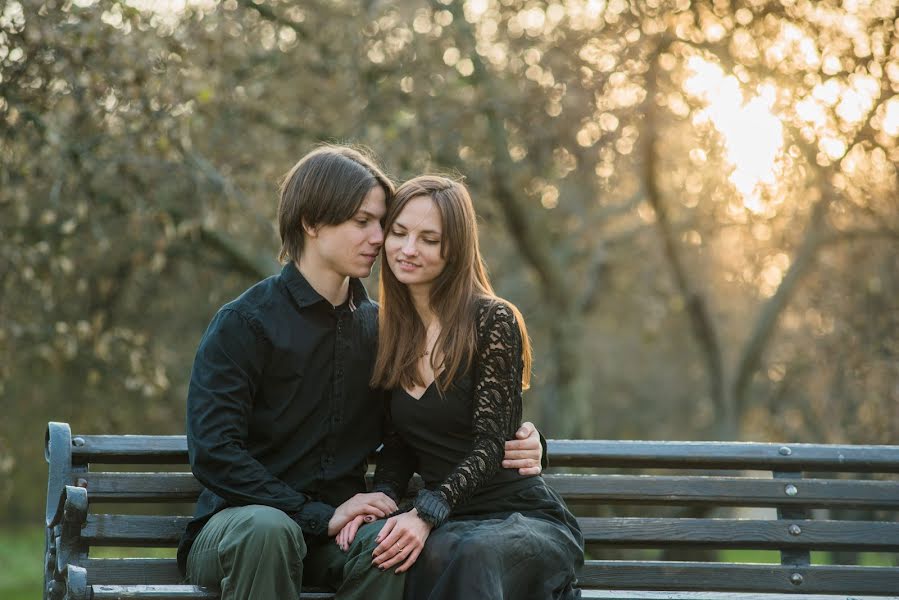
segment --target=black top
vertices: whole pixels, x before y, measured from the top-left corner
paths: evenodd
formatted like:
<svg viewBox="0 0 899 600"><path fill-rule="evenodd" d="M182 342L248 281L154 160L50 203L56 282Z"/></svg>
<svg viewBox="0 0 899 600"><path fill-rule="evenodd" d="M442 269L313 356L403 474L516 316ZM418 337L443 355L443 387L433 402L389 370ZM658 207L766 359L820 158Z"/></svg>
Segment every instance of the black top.
<svg viewBox="0 0 899 600"><path fill-rule="evenodd" d="M358 280L351 279L349 301L335 309L312 288L291 262L277 275L258 283L218 311L200 342L192 371L187 400L187 442L193 475L205 486L177 553L183 571L189 549L202 526L212 515L226 507L259 504L275 507L292 516L306 534L324 535L335 507L365 489L366 459L381 442L383 396L368 388L376 353L377 309Z"/></svg>
<svg viewBox="0 0 899 600"><path fill-rule="evenodd" d="M417 471L425 482L427 492L419 494L415 506L424 519L438 526L456 508L477 496L495 493L510 483L528 479L515 470L501 469L505 441L512 440L521 420L522 350L520 331L514 315L508 306L500 302L481 301L477 310L478 352L468 373L458 376L442 397L433 383L418 400L402 389L393 390L389 404L389 421L375 476L375 490L382 491L396 499L405 492L410 476Z"/></svg>

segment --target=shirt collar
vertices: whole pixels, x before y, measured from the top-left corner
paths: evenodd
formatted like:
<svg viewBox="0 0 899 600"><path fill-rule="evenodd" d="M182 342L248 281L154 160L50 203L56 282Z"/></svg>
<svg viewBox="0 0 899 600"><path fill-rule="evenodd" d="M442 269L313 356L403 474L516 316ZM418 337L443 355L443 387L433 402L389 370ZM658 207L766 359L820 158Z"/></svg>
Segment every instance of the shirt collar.
<svg viewBox="0 0 899 600"><path fill-rule="evenodd" d="M326 301L311 285L295 266L294 261L289 261L282 267L281 278L299 308L303 308L321 301ZM349 307L352 312L362 304L370 301L364 286L360 280L355 278L349 278Z"/></svg>

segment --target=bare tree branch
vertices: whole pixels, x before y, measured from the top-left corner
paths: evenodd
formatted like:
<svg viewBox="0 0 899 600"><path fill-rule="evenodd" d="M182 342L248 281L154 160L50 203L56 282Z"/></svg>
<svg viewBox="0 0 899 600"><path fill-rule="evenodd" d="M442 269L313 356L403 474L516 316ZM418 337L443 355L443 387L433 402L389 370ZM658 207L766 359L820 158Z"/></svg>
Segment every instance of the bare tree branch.
<svg viewBox="0 0 899 600"><path fill-rule="evenodd" d="M556 265L547 249L546 240L537 234L531 225L524 207L520 201L521 194L512 189L509 182L514 180L514 164L509 153L507 136L502 117L497 109L500 95L490 76L482 59L476 50L474 32L464 16L460 3L453 3L448 6L433 1L434 7L452 12L459 31L466 37L474 67L472 78L475 88L480 88L484 94L490 141L493 149L493 156L491 177L494 194L507 222L507 227L523 257L537 273L544 294L551 303L560 308L567 307L570 301L566 292L567 284L561 275L562 270Z"/></svg>
<svg viewBox="0 0 899 600"><path fill-rule="evenodd" d="M657 228L661 237L667 261L671 270L676 286L684 300L694 335L700 346L708 371L709 394L718 411L719 421L725 428L721 435L736 435L733 410L727 397L723 359L718 334L708 309L706 300L690 280L657 179L656 155L657 111L655 101L658 72L658 57L669 44L661 43L648 59L650 65L646 80L647 95L644 104L645 121L642 133L644 185L647 193L647 199L655 211Z"/></svg>

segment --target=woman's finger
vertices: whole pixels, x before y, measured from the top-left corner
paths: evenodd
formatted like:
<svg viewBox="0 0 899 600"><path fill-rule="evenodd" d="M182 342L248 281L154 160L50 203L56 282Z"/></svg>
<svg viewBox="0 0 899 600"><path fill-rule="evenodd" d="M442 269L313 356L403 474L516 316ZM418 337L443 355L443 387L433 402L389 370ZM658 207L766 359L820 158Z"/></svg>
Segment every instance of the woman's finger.
<svg viewBox="0 0 899 600"><path fill-rule="evenodd" d="M396 569L396 573L402 573L408 570L415 563L423 548L421 545L417 545L413 550L405 562Z"/></svg>
<svg viewBox="0 0 899 600"><path fill-rule="evenodd" d="M414 543L409 543L404 545L398 541L394 546L394 551L391 557L383 562L379 567L383 570L391 568L405 560L414 548Z"/></svg>
<svg viewBox="0 0 899 600"><path fill-rule="evenodd" d="M379 544L376 548L373 553L374 556L379 556L390 550L399 540L402 534L399 527L395 527L389 534L382 538Z"/></svg>
<svg viewBox="0 0 899 600"><path fill-rule="evenodd" d="M345 528L344 545L344 550L347 550L352 543L363 521L362 516L354 518Z"/></svg>

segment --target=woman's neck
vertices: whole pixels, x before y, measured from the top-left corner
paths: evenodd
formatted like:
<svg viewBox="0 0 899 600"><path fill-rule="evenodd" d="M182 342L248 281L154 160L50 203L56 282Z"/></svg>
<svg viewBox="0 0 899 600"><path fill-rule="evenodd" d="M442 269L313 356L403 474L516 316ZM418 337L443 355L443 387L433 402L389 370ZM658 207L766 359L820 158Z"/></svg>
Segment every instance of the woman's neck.
<svg viewBox="0 0 899 600"><path fill-rule="evenodd" d="M430 286L409 286L408 290L414 307L426 330L430 327L436 317L431 308L430 303Z"/></svg>

